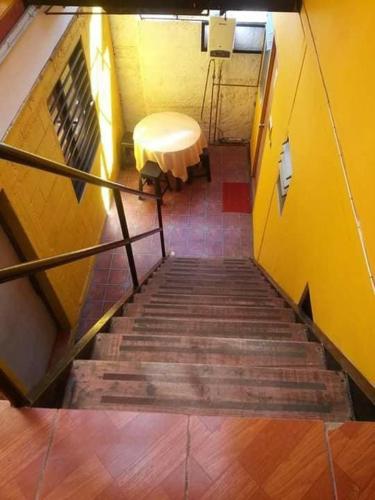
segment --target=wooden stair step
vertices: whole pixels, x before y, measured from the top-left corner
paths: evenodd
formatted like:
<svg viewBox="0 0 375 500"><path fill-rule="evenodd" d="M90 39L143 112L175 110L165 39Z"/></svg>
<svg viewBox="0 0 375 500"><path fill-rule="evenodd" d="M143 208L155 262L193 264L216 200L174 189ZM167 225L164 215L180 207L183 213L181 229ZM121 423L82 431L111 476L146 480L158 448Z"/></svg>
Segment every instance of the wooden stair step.
<svg viewBox="0 0 375 500"><path fill-rule="evenodd" d="M271 289L270 287L256 287L244 289L242 288L227 288L223 289L212 286L199 286L179 284L174 284L166 285L153 283L150 279L147 284L142 287L142 291L159 291L163 293L183 294L196 295L206 295L226 297L279 297L276 291Z"/></svg>
<svg viewBox="0 0 375 500"><path fill-rule="evenodd" d="M238 366L265 366L324 367L324 352L320 344L308 342L265 340L233 339L209 337L190 337L177 336L109 334L104 333L97 335L92 357L94 359L161 362L210 364L218 364Z"/></svg>
<svg viewBox="0 0 375 500"><path fill-rule="evenodd" d="M149 281L149 283L167 286L165 285L181 287L181 286L188 287L211 287L220 288L225 291L233 289L250 290L258 289L269 290L274 290L268 282L264 280L236 279L216 279L212 278L204 279L197 278L192 276L188 278L186 277L179 279L175 277L171 277L164 275L154 275Z"/></svg>
<svg viewBox="0 0 375 500"><path fill-rule="evenodd" d="M113 409L135 411L153 411L208 415L227 415L249 417L320 418L329 421L343 421L351 418L351 412L347 397L347 383L342 373L317 369L266 368L211 366L187 364L126 362L74 361L72 374L75 384L72 400L67 403L71 408L90 409Z"/></svg>
<svg viewBox="0 0 375 500"><path fill-rule="evenodd" d="M172 258L168 258L163 265L172 267L177 268L182 268L219 269L249 269L258 271L260 269L250 260L246 259L235 261L226 260L218 258L219 259L198 259L189 261Z"/></svg>
<svg viewBox="0 0 375 500"><path fill-rule="evenodd" d="M194 271L205 272L203 271L214 272L216 271L221 272L235 272L233 273L244 272L254 273L262 275L258 268L254 266L249 264L243 265L236 265L214 264L203 264L205 263L197 264L191 264L171 263L167 261L162 267L164 269L169 269L182 272L189 271Z"/></svg>
<svg viewBox="0 0 375 500"><path fill-rule="evenodd" d="M247 258L241 258L215 257L210 258L202 257L170 257L165 263L176 264L198 265L199 264L205 266L213 265L228 266L237 266L239 265L256 267L253 262L253 261Z"/></svg>
<svg viewBox="0 0 375 500"><path fill-rule="evenodd" d="M155 292L147 290L135 296L135 303L147 303L151 304L155 303L184 304L189 304L226 305L250 306L271 307L285 307L286 305L285 301L280 298L262 298L264 297L241 298L230 296L203 295L197 296L193 294L183 294L175 295L171 293Z"/></svg>
<svg viewBox="0 0 375 500"><path fill-rule="evenodd" d="M179 275L185 275L189 274L198 275L221 275L230 277L231 276L245 276L254 277L258 278L265 279L264 275L261 274L257 269L247 268L234 268L204 267L187 267L189 268L167 265L162 265L154 274L160 274L167 273Z"/></svg>
<svg viewBox="0 0 375 500"><path fill-rule="evenodd" d="M188 272L184 273L171 272L167 270L161 270L153 274L153 279L164 280L173 280L176 282L191 282L191 281L203 283L207 282L234 283L241 284L245 283L260 284L267 283L264 277L251 274L252 275L247 275L244 273L239 273L235 275L220 273L192 273Z"/></svg>
<svg viewBox="0 0 375 500"><path fill-rule="evenodd" d="M198 319L199 318L209 321L213 319L252 320L262 320L293 321L295 318L293 310L288 308L270 307L247 307L231 305L222 306L220 305L198 305L188 304L184 305L176 304L133 304L127 304L125 309L126 315L131 317L138 316L153 317Z"/></svg>
<svg viewBox="0 0 375 500"><path fill-rule="evenodd" d="M235 261L225 261L218 259L206 259L195 261L188 262L179 260L175 258L168 258L163 265L173 267L182 267L189 268L187 267L200 268L242 268L258 270L258 268L253 262L249 260Z"/></svg>
<svg viewBox="0 0 375 500"><path fill-rule="evenodd" d="M156 411L179 412L190 414L281 417L294 418L321 418L327 421L340 421L352 418L347 379L344 374L326 370L324 351L320 344L307 341L307 326L296 322L295 314L251 260L237 259L169 258L134 297L134 301L124 308L125 316L112 318L109 333L100 333L96 337L91 360L74 361L65 404L74 408L119 409L134 411Z"/></svg>
<svg viewBox="0 0 375 500"><path fill-rule="evenodd" d="M220 282L226 284L245 284L247 283L253 286L266 284L269 285L267 281L262 277L240 273L238 275L218 273L211 274L205 273L194 273L186 272L185 274L169 272L164 272L154 273L153 278L158 281L171 280L175 281L176 283L195 282L203 283L212 282Z"/></svg>
<svg viewBox="0 0 375 500"><path fill-rule="evenodd" d="M111 333L145 334L168 335L174 335L212 337L267 339L282 340L292 340L303 341L307 340L307 329L305 325L298 323L279 322L271 323L234 323L231 321L211 321L211 322L195 320L167 319L153 318L149 319L140 317L131 318L125 317L113 317L110 329Z"/></svg>

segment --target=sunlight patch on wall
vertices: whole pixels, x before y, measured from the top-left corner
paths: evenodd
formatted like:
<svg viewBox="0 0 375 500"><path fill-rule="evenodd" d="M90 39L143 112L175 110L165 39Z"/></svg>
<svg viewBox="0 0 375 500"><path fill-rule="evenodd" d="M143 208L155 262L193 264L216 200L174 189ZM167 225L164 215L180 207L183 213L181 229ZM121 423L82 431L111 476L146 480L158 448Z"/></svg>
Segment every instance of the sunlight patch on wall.
<svg viewBox="0 0 375 500"><path fill-rule="evenodd" d="M107 178L110 178L113 170L113 164L114 160L113 153L114 146L113 141L112 114L112 103L111 80L111 68L108 47L102 55L102 64L100 80L100 87L98 93L98 102L99 124L101 132L101 137L105 163L106 167L106 172Z"/></svg>
<svg viewBox="0 0 375 500"><path fill-rule="evenodd" d="M105 209L108 214L110 210L111 200L111 194L109 189L101 187L101 196L103 203ZM106 164L103 153L101 151L100 156L100 176L103 178L107 178L107 169Z"/></svg>
<svg viewBox="0 0 375 500"><path fill-rule="evenodd" d="M102 178L110 179L114 168L114 152L113 129L111 64L109 50L105 45L102 16L92 16L90 23L89 50L90 54L90 74L93 96L96 103L98 117L101 136L100 173ZM110 193L108 189L102 188L101 193L104 206L107 212L110 210ZM97 8L92 9L95 12Z"/></svg>

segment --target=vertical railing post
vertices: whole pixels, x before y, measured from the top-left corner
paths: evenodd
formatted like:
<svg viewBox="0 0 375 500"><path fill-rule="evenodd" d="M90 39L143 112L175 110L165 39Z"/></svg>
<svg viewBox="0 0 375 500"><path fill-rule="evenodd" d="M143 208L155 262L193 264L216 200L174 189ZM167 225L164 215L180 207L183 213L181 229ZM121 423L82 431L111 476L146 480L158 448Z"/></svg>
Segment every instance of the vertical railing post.
<svg viewBox="0 0 375 500"><path fill-rule="evenodd" d="M162 212L161 208L162 204L162 200L163 199L159 198L155 201L157 201L157 208L158 220L159 228L161 229L160 234L161 249L162 253L162 257L165 258L166 256L165 244L164 237L163 227Z"/></svg>
<svg viewBox="0 0 375 500"><path fill-rule="evenodd" d="M121 228L124 240L129 238L129 233L123 204L120 190L114 188L114 197ZM139 285L136 268L131 243L127 243L125 246L131 274L132 278L133 284L134 289L138 288Z"/></svg>

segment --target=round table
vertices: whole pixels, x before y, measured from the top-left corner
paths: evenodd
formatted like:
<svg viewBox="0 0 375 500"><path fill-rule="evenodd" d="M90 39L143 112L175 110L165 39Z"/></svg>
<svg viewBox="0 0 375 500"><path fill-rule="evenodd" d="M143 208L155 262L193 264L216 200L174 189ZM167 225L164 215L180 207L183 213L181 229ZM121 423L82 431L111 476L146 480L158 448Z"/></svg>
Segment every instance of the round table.
<svg viewBox="0 0 375 500"><path fill-rule="evenodd" d="M157 162L163 172L171 171L174 176L184 181L188 179L187 167L198 164L200 160L200 155L207 144L206 140L198 123L192 118L186 115L175 112L162 112L149 115L143 119L136 125L133 136L134 142L134 152L137 170L141 170L148 160Z"/></svg>

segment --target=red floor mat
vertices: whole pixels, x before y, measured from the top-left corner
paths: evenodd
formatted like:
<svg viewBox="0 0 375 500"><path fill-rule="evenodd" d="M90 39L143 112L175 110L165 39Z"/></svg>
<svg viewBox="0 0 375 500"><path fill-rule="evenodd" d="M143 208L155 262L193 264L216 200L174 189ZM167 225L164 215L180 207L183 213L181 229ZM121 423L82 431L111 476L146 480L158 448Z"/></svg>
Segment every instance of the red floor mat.
<svg viewBox="0 0 375 500"><path fill-rule="evenodd" d="M250 185L247 183L233 183L223 182L223 212L232 212L247 213L251 213L251 196Z"/></svg>

